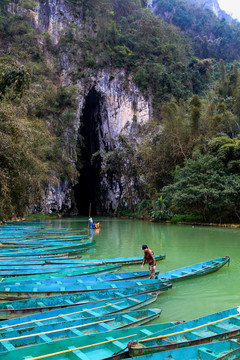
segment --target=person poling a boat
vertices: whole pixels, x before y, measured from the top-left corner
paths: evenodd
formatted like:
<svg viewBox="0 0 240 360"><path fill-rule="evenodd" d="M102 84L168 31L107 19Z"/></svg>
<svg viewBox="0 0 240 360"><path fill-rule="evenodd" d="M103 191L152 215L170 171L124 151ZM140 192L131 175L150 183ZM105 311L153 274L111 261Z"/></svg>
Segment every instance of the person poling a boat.
<svg viewBox="0 0 240 360"><path fill-rule="evenodd" d="M98 222L93 222L93 221L92 217L89 217L90 229L99 229L100 227L100 223Z"/></svg>
<svg viewBox="0 0 240 360"><path fill-rule="evenodd" d="M144 250L144 257L141 268L143 268L144 265L147 261L149 265L149 269L150 279L154 279L155 277L156 264L156 260L153 251L150 249L149 249L147 245L142 245L142 250Z"/></svg>

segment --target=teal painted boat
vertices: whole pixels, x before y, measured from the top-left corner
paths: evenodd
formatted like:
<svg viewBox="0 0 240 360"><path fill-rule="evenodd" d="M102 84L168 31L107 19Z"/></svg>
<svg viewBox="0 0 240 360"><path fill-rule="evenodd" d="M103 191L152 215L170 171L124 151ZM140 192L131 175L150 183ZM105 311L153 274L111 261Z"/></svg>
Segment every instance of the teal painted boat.
<svg viewBox="0 0 240 360"><path fill-rule="evenodd" d="M130 280L114 282L84 282L76 284L72 283L45 285L7 285L6 287L2 286L0 288L0 299L3 300L31 299L36 298L40 298L46 296L54 296L77 293L85 293L95 291L105 291L113 289L120 292L126 292L132 288L136 290L144 287L148 291L157 291L160 293L164 292L171 288L172 284L163 282L159 280L152 280L148 279L146 280Z"/></svg>
<svg viewBox="0 0 240 360"><path fill-rule="evenodd" d="M84 264L93 263L103 263L107 264L109 263L113 264L115 263L119 263L123 265L128 265L142 263L143 259L143 257L130 257L126 258L112 258L102 259L88 259L90 260L84 259L62 259L64 260L59 259L55 260L50 260L46 262L49 263L73 263L71 264L80 263L86 263ZM155 255L155 257L157 261L164 260L166 257L165 253L161 255Z"/></svg>
<svg viewBox="0 0 240 360"><path fill-rule="evenodd" d="M7 342L9 347L10 343L14 348L32 345L43 341L48 342L55 341L59 339L70 338L87 334L91 334L108 331L111 332L114 330L141 325L159 317L161 313L161 309L148 309L146 310L139 310L121 314L119 313L109 315L101 316L96 315L96 316L80 318L76 320L68 320L45 325L38 322L37 326L31 323L29 327L25 327L18 330L17 329L7 330L1 330L0 337L0 354L6 350L4 343Z"/></svg>
<svg viewBox="0 0 240 360"><path fill-rule="evenodd" d="M164 330L153 336L155 337L147 337L137 342L129 343L129 357L133 356L133 357L162 351L166 351L178 348L202 344L210 342L227 340L236 337L240 335L240 317L239 308L233 308L231 309L212 314L174 326L166 331Z"/></svg>
<svg viewBox="0 0 240 360"><path fill-rule="evenodd" d="M149 293L157 294L158 292L155 285L147 288L143 287L123 289L120 291L113 290L103 291L95 291L84 293L77 293L66 295L56 296L52 296L46 297L12 301L0 302L0 320L4 320L36 313L44 312L56 309L60 309L66 307L70 307L82 304L89 303L93 303L106 300L110 301L114 300L123 299L129 297L134 297L138 295Z"/></svg>
<svg viewBox="0 0 240 360"><path fill-rule="evenodd" d="M140 360L165 360L169 359L174 360L184 360L182 359L191 360L240 360L240 345L238 340L230 340L224 341L211 343L207 343L203 345L189 346L189 347L172 350L166 351L159 353L151 354L139 356L135 359ZM81 354L78 358L80 360L90 360L90 358L82 357L81 358ZM110 358L113 359L120 359L115 357ZM128 360L132 360L132 357L127 359Z"/></svg>
<svg viewBox="0 0 240 360"><path fill-rule="evenodd" d="M7 246L3 250L2 245L0 251L0 256L2 256L7 253L7 249L11 249L11 255L16 254L22 254L24 250L25 252L26 250L26 254L30 255L31 253L35 254L36 253L41 255L43 253L55 253L67 251L72 250L72 251L76 250L76 251L83 248L88 248L95 245L97 241L88 241L84 242L79 242L76 244L72 244L68 245L60 244L60 246L55 245L53 246L46 246L45 245L43 249L38 247L42 245L40 243L32 247L20 247L20 251L16 245L13 246L15 247Z"/></svg>
<svg viewBox="0 0 240 360"><path fill-rule="evenodd" d="M32 279L32 280L48 278L54 278L72 276L82 276L96 273L97 274L101 273L114 271L122 267L120 266L122 265L115 264L117 265L112 265L108 264L110 265L95 266L87 268L88 267L81 267L77 269L71 270L70 268L65 270L63 268L62 270L58 269L58 271L54 272L43 273L39 274L37 270L35 271L33 270L28 272L26 271L24 276L24 274L17 271L8 271L10 272L4 271L0 272L0 276L4 276L1 281L1 284L4 284L5 281L16 281L16 279L19 281L23 280Z"/></svg>
<svg viewBox="0 0 240 360"><path fill-rule="evenodd" d="M149 278L149 271L141 271L137 272L112 273L85 275L84 277L80 276L51 278L52 279L25 280L19 281L18 278L15 278L14 281L8 281L8 279L4 279L3 282L0 282L0 286L13 285L23 286L24 285L52 285L57 284L61 285L74 283L79 284L86 282L103 282L128 280ZM65 266L73 266L68 264ZM158 272L156 270L156 275Z"/></svg>
<svg viewBox="0 0 240 360"><path fill-rule="evenodd" d="M9 250L5 252L0 253L0 258L3 258L11 256L17 256L18 258L23 257L21 258L32 257L43 257L56 255L60 256L71 256L80 254L85 252L89 250L89 246L88 248L83 248L70 250L66 249L60 249L42 250L38 249L35 251L15 252Z"/></svg>
<svg viewBox="0 0 240 360"><path fill-rule="evenodd" d="M170 281L169 282L183 281L192 278L209 274L218 270L228 263L228 265L230 260L229 256L226 256L212 260L211 260L193 265L170 271L169 272L160 274L157 278L164 282ZM106 274L101 276L95 275L88 276L81 280L81 277L69 278L59 278L55 280L62 283L61 284L77 282L80 283L83 281L91 281L95 282L102 281L114 281L134 278L147 277L149 276L149 272L148 271L144 272L132 272L112 274ZM42 285L53 284L53 281L50 279L43 279L41 280L28 280L18 281L18 285L36 284L38 281L38 285ZM52 264L49 266L73 266L70 264L66 264L62 265L58 264ZM7 282L6 278L2 284L14 284L11 282ZM82 266L87 266L86 264L82 264ZM158 273L156 270L156 275ZM0 268L1 270L1 263ZM76 265L79 266L79 264Z"/></svg>
<svg viewBox="0 0 240 360"><path fill-rule="evenodd" d="M126 347L129 339L135 338L140 338L143 336L152 335L157 331L159 331L169 327L175 324L175 322L169 322L167 323L162 323L151 325L144 325L131 328L127 328L111 331L113 332L106 331L90 335L77 336L62 340L46 342L44 340L44 336L42 336L43 340L39 337L39 342L35 345L16 348L11 344L7 342L2 342L2 346L5 346L5 351L1 353L1 360L29 360L34 357L45 356L50 359L63 360L75 359L90 360L99 360L105 358ZM57 356L50 357L50 353L60 352L65 352ZM74 348L78 347L82 347L81 351L74 352ZM104 342L104 346L95 344ZM66 353L66 350L70 350L72 353ZM122 340L116 340L120 338Z"/></svg>
<svg viewBox="0 0 240 360"><path fill-rule="evenodd" d="M159 279L166 282L167 281L173 282L182 281L188 279L193 278L211 273L216 271L223 267L225 265L230 263L230 257L228 256L227 256L215 259L185 267L175 270L160 274L156 277Z"/></svg>
<svg viewBox="0 0 240 360"><path fill-rule="evenodd" d="M91 317L96 315L101 316L109 314L121 313L129 311L136 310L144 306L151 304L157 300L157 294L150 294L145 294L137 295L130 297L126 297L116 300L111 301L107 300L91 303L86 303L78 305L73 306L69 306L62 308L40 313L33 314L0 322L0 334L2 330L20 329L33 324L36 326L39 322L42 324L48 324L65 321L67 315L67 319L72 320L76 320L79 316L83 315L86 317Z"/></svg>

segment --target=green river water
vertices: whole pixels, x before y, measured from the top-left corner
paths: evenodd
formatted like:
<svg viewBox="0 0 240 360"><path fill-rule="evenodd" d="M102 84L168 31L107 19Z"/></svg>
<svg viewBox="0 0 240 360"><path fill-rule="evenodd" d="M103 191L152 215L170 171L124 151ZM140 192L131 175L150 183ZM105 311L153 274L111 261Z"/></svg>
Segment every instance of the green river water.
<svg viewBox="0 0 240 360"><path fill-rule="evenodd" d="M147 307L152 308L162 308L162 315L151 323L179 320L188 320L240 305L240 287L239 283L240 265L240 230L203 226L191 226L151 223L139 220L129 220L103 217L93 219L101 221L101 230L93 236L97 244L83 257L89 259L139 256L143 256L142 244L146 244L157 254L166 254L166 259L157 263L157 268L160 272L165 272L227 255L230 255L230 266L226 265L218 271L208 275L174 284L171 290L159 296L157 301ZM88 219L80 217L70 217L51 221L46 227L80 229L87 229ZM120 271L126 271L141 270L141 265L123 266ZM147 263L143 270L149 269Z"/></svg>

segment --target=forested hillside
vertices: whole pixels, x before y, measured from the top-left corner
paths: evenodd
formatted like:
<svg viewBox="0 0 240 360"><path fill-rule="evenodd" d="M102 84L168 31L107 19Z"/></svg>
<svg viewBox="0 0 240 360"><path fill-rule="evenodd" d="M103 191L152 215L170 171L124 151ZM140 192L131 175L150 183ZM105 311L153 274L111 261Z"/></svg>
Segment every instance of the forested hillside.
<svg viewBox="0 0 240 360"><path fill-rule="evenodd" d="M137 118L133 120L133 128L130 137L120 134L116 146L101 155L104 165L100 176L110 172L118 179L122 194L116 213L136 212L139 216L151 215L156 220L174 219L175 214L203 221L239 221L240 213L239 200L240 182L240 104L239 69L240 42L239 37L240 25L235 22L231 24L216 17L212 12L182 0L155 0L153 14L144 0L65 0L65 4L74 14L76 23L69 23L62 33L59 41L55 44L49 33L36 29L30 16L38 4L30 0L18 1L14 4L3 0L0 4L0 148L0 218L5 219L24 216L33 210L41 210L39 206L50 180L56 179L74 186L81 171L81 152L73 136L77 108L78 80L86 81L99 69L123 69L133 80L147 99L151 100L153 110L150 123L140 125ZM66 83L61 82L63 62L69 64ZM130 85L126 79L126 88ZM81 28L76 25L79 20Z"/></svg>

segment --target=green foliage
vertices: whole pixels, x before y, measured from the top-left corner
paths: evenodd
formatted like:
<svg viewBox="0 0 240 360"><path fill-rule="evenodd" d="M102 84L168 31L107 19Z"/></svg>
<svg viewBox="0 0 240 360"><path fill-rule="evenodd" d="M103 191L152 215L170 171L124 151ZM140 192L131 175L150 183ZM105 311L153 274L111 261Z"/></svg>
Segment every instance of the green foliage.
<svg viewBox="0 0 240 360"><path fill-rule="evenodd" d="M153 5L154 5L155 13L162 17L165 20L180 28L191 40L193 44L195 55L203 59L212 58L218 60L223 59L227 61L232 61L239 58L240 40L238 35L240 27L239 22L229 22L219 18L211 11L203 7L197 6L193 1L179 0L154 0Z"/></svg>
<svg viewBox="0 0 240 360"><path fill-rule="evenodd" d="M203 217L192 214L175 214L171 217L170 221L172 224L181 223L196 223L202 221L202 218Z"/></svg>
<svg viewBox="0 0 240 360"><path fill-rule="evenodd" d="M201 216L206 221L224 221L239 220L240 216L239 207L240 203L239 197L240 175L238 171L238 166L231 168L231 162L236 160L239 155L239 140L236 139L232 140L226 137L213 139L209 141L206 153L195 152L192 158L186 161L184 167L176 171L174 183L163 188L163 193L170 201L172 211L176 213L190 213Z"/></svg>
<svg viewBox="0 0 240 360"><path fill-rule="evenodd" d="M18 95L22 95L24 92L28 87L30 83L30 75L26 68L22 65L16 64L17 63L13 63L9 65L4 65L0 67L0 100L8 93L11 97L15 97Z"/></svg>

